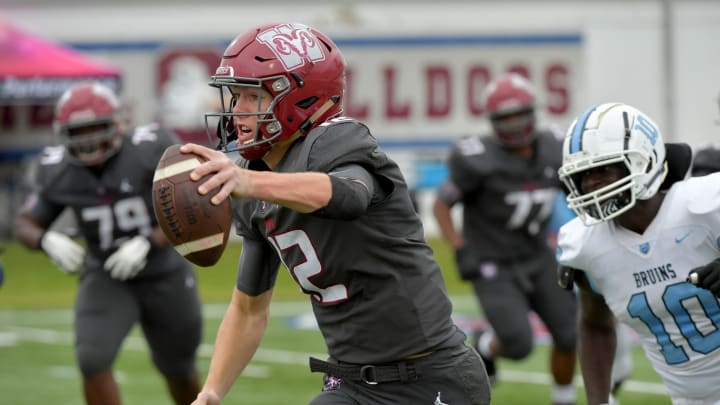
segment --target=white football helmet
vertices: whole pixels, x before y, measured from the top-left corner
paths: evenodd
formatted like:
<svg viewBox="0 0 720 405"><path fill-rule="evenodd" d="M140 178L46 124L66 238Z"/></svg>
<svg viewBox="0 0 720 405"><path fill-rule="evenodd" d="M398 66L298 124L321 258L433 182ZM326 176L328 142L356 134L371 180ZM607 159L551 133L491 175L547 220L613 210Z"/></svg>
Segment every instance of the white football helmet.
<svg viewBox="0 0 720 405"><path fill-rule="evenodd" d="M588 109L573 122L568 131L563 146L563 163L559 171L559 176L567 188L568 194L567 199L568 205L587 226L614 218L633 207L637 199L644 200L653 197L658 191L667 173L666 152L661 133L656 124L645 114L633 107L620 103L606 103ZM627 171L627 175L616 182L584 194L580 188L581 173L595 167L623 163Z"/></svg>

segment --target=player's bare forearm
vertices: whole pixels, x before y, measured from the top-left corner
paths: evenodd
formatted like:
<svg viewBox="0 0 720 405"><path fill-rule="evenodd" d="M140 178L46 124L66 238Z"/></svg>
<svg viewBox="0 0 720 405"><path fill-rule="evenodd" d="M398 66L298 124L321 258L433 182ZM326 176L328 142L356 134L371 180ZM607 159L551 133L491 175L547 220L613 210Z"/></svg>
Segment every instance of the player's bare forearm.
<svg viewBox="0 0 720 405"><path fill-rule="evenodd" d="M612 364L613 365L616 342L615 321L613 315L607 306L602 296L581 288L580 293L579 341L580 361L587 398L589 404L596 404L607 403L610 392Z"/></svg>
<svg viewBox="0 0 720 405"><path fill-rule="evenodd" d="M613 329L615 325L615 317L607 305L603 296L596 293L591 290L587 281L587 277L582 272L576 276L576 283L579 287L578 291L578 295L580 310L580 324L592 326L601 329Z"/></svg>
<svg viewBox="0 0 720 405"><path fill-rule="evenodd" d="M157 226L152 229L151 233L148 237L152 245L158 248L164 247L169 243L164 233L160 227Z"/></svg>
<svg viewBox="0 0 720 405"><path fill-rule="evenodd" d="M198 192L203 195L210 193L214 196L210 200L214 204L219 204L229 196L236 198L249 197L275 203L303 213L313 212L326 206L332 197L332 188L329 176L324 173L315 172L281 173L249 170L239 167L223 153L196 144L185 144L180 149L182 153L194 153L207 160L190 173L191 179L197 181L209 174L209 178L203 180L198 187Z"/></svg>
<svg viewBox="0 0 720 405"><path fill-rule="evenodd" d="M214 393L221 398L225 396L234 382L245 368L258 348L265 331L269 314L269 304L272 293L271 291L266 292L257 297L250 297L240 292L236 289L233 294L233 298L218 330L208 376L202 390Z"/></svg>
<svg viewBox="0 0 720 405"><path fill-rule="evenodd" d="M615 329L595 326L581 323L579 329L579 340L580 362L588 404L600 404L607 403L609 398L611 383L611 374L614 357L616 341Z"/></svg>
<svg viewBox="0 0 720 405"><path fill-rule="evenodd" d="M460 248L464 243L464 238L457 231L452 221L451 212L451 207L440 200L438 198L433 205L433 213L443 236L448 243L455 249Z"/></svg>
<svg viewBox="0 0 720 405"><path fill-rule="evenodd" d="M247 190L247 195L257 199L275 203L302 213L310 213L327 206L332 196L332 188L329 175L317 172L285 173L246 171L251 180Z"/></svg>
<svg viewBox="0 0 720 405"><path fill-rule="evenodd" d="M26 212L21 212L16 219L13 230L13 234L14 238L27 247L31 249L38 249L40 240L46 228L43 227L34 220Z"/></svg>

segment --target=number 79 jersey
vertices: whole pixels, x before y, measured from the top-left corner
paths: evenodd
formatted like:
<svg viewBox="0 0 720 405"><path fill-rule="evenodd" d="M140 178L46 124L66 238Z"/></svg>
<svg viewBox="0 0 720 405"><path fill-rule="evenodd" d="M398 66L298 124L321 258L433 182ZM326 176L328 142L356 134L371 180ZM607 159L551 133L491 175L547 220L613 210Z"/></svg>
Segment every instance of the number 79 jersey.
<svg viewBox="0 0 720 405"><path fill-rule="evenodd" d="M561 228L558 243L558 259L561 265L584 271L595 291L603 295L608 306L617 317L632 328L639 335L644 351L663 380L672 398L702 399L720 399L720 386L717 382L720 374L720 305L718 299L709 291L685 282L689 271L720 257L720 174L693 178L677 183L669 190L657 215L644 234L640 235L608 222L586 227L576 218Z"/></svg>
<svg viewBox="0 0 720 405"><path fill-rule="evenodd" d="M69 159L64 146L47 147L38 158L38 164L35 177L34 192L24 208L36 221L44 226L51 225L67 206L73 211L80 234L85 238L90 259L86 263L91 268L97 267L126 240L137 235L149 236L157 222L153 214L151 189L154 170L165 148L178 141L174 134L154 124L135 128L134 132L126 134L119 151L109 160L101 172L96 172ZM171 271L174 266L178 265L180 256L172 253L172 247L153 249L148 258L148 268L142 272L141 277L163 271ZM155 267L156 262L162 264Z"/></svg>

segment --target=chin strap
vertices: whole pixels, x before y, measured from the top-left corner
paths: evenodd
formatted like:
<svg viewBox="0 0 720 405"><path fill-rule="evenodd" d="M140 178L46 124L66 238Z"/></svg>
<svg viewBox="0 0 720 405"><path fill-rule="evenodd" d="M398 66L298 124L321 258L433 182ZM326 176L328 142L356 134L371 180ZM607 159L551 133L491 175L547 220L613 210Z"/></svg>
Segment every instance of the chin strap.
<svg viewBox="0 0 720 405"><path fill-rule="evenodd" d="M340 100L333 97L329 99L322 105L304 122L300 126L299 132L306 134L309 130L313 128L313 124ZM293 138L297 133L297 132L290 137Z"/></svg>

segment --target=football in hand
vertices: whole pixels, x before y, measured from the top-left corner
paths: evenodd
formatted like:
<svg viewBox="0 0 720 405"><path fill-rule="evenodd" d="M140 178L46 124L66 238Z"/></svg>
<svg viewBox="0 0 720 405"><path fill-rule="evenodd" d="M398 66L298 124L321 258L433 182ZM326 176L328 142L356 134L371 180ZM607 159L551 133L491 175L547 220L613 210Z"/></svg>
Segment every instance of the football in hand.
<svg viewBox="0 0 720 405"><path fill-rule="evenodd" d="M204 179L192 181L189 173L206 159L194 154L184 154L180 152L180 145L172 145L166 149L157 165L153 178L152 197L154 212L160 226L172 246L187 259L196 265L205 267L213 265L219 260L226 246L231 228L232 212L230 200L226 198L220 205L213 205L210 200L216 189L202 196L197 189Z"/></svg>

